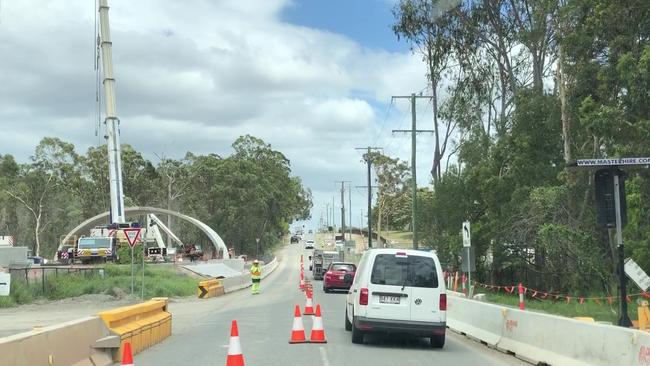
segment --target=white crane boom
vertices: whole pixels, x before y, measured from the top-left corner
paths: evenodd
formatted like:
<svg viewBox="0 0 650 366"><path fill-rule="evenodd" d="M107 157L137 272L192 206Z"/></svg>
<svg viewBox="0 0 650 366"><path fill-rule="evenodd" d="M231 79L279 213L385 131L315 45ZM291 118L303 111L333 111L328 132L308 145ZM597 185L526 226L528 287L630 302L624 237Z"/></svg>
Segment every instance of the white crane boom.
<svg viewBox="0 0 650 366"><path fill-rule="evenodd" d="M106 115L105 122L107 130L106 136L109 161L109 174L111 206L111 223L125 223L125 214L123 194L122 173L119 133L119 120L116 114L115 91L115 79L113 74L112 55L112 44L110 36L109 17L108 13L109 9L107 0L99 0L100 28L101 52L104 78L103 79Z"/></svg>
<svg viewBox="0 0 650 366"><path fill-rule="evenodd" d="M183 242L158 218L155 214L149 214L148 217L161 229L176 242L181 246L184 246Z"/></svg>

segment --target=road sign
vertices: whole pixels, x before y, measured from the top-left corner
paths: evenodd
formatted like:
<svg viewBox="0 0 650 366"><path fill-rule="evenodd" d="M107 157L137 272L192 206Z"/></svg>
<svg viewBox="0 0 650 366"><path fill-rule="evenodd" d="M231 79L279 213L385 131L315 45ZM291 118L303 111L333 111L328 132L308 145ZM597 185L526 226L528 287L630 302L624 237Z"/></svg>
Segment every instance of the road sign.
<svg viewBox="0 0 650 366"><path fill-rule="evenodd" d="M126 228L128 229L123 229L123 231L131 248L133 248L136 244L136 243L140 236L141 229L139 228Z"/></svg>
<svg viewBox="0 0 650 366"><path fill-rule="evenodd" d="M650 157L634 157L630 158L603 159L580 159L575 162L578 167L587 167L610 166L619 166L642 165L650 165Z"/></svg>
<svg viewBox="0 0 650 366"><path fill-rule="evenodd" d="M8 273L0 273L0 296L9 296L10 294L10 287L11 275Z"/></svg>
<svg viewBox="0 0 650 366"><path fill-rule="evenodd" d="M461 270L468 273L475 271L475 257L474 248L470 246L471 247L463 247L461 251Z"/></svg>
<svg viewBox="0 0 650 366"><path fill-rule="evenodd" d="M470 227L470 223L469 221L465 221L462 225L462 229L463 245L465 247L471 247L471 240Z"/></svg>
<svg viewBox="0 0 650 366"><path fill-rule="evenodd" d="M625 272L629 278L633 280L641 290L646 291L650 286L650 277L646 273L635 261L630 258L625 260L625 264L624 266Z"/></svg>

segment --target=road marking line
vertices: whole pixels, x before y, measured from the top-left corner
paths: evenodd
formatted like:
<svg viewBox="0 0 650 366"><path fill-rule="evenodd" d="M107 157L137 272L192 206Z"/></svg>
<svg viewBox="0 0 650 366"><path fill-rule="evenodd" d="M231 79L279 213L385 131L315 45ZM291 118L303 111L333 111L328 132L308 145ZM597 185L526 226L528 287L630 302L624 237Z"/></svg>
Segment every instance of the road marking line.
<svg viewBox="0 0 650 366"><path fill-rule="evenodd" d="M323 366L328 366L330 365L328 360L326 351L324 347L320 346L319 348L320 354L321 352L321 357L323 364Z"/></svg>

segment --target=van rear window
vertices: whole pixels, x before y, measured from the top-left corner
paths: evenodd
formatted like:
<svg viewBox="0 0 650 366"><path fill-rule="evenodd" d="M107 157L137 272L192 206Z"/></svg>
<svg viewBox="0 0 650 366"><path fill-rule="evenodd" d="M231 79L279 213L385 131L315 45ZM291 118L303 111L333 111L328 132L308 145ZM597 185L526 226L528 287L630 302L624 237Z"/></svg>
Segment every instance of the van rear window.
<svg viewBox="0 0 650 366"><path fill-rule="evenodd" d="M371 276L371 283L382 285L407 286L411 287L438 288L438 279L434 260L429 257L411 255L405 258L401 258L391 254L380 254L376 256Z"/></svg>

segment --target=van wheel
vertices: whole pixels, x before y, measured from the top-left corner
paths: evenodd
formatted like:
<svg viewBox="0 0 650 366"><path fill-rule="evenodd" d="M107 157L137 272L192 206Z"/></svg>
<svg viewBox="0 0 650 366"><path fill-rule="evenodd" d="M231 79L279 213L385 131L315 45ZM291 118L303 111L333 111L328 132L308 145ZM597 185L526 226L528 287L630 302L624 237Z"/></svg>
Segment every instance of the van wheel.
<svg viewBox="0 0 650 366"><path fill-rule="evenodd" d="M349 321L347 308L346 306L345 321L345 330L347 331L351 331L352 329L352 323Z"/></svg>
<svg viewBox="0 0 650 366"><path fill-rule="evenodd" d="M362 344L364 340L364 333L360 330L353 324L351 324L352 328L352 334L351 339L353 344Z"/></svg>
<svg viewBox="0 0 650 366"><path fill-rule="evenodd" d="M430 337L430 345L432 348L436 348L439 349L444 347L445 341L445 335L443 334L444 335L439 335Z"/></svg>

